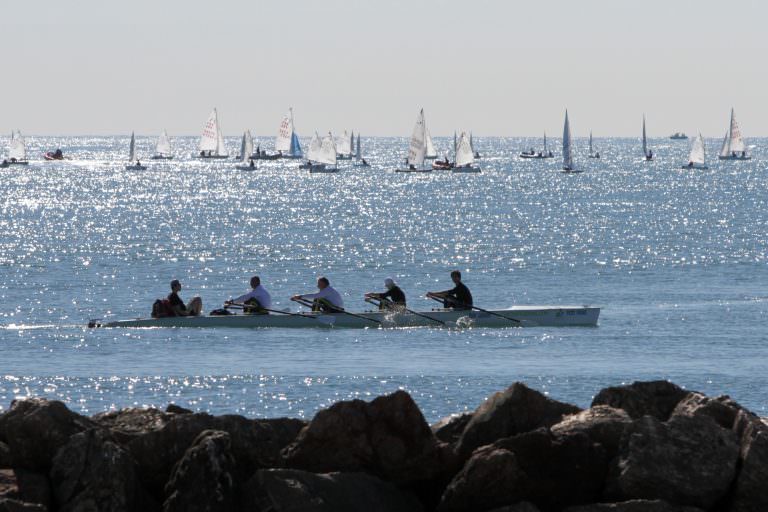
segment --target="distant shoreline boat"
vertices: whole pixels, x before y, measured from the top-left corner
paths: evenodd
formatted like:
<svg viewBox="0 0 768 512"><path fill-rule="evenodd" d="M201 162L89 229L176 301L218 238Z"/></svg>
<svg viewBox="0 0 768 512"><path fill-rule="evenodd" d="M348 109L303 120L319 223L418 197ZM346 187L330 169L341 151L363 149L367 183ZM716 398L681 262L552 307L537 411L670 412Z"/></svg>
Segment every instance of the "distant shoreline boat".
<svg viewBox="0 0 768 512"><path fill-rule="evenodd" d="M543 141L543 151L536 152L532 147L529 151L524 151L518 154L519 157L525 159L540 159L553 158L554 156L551 151L548 150L546 132L544 132Z"/></svg>
<svg viewBox="0 0 768 512"><path fill-rule="evenodd" d="M686 140L689 138L688 137L685 133L681 132L676 132L672 134L669 138L673 140Z"/></svg>

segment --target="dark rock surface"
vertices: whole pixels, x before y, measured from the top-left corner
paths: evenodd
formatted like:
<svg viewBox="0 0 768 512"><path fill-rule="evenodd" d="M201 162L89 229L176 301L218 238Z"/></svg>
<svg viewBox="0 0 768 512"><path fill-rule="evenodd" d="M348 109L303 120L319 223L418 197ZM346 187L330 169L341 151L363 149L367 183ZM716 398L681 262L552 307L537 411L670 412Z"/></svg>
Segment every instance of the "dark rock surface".
<svg viewBox="0 0 768 512"><path fill-rule="evenodd" d="M740 411L734 425L735 430L740 437L740 448L739 452L740 470L736 482L732 504L730 512L745 512L759 510L768 511L768 426L758 418L747 411Z"/></svg>
<svg viewBox="0 0 768 512"><path fill-rule="evenodd" d="M622 501L632 499L658 499L681 505L689 505L709 509L725 497L735 477L739 446L736 434L719 426L709 417L698 417L676 416L664 423L651 416L645 416L626 428L619 451L619 455L612 466L605 493L606 501Z"/></svg>
<svg viewBox="0 0 768 512"><path fill-rule="evenodd" d="M504 391L496 393L479 406L465 428L457 444L457 452L463 457L467 457L477 448L503 438L534 430L540 427L549 427L561 421L565 415L577 413L582 409L575 406L553 400L519 382L514 384Z"/></svg>
<svg viewBox="0 0 768 512"><path fill-rule="evenodd" d="M635 382L630 385L605 388L598 393L593 400L592 406L605 405L625 410L631 418L639 418L645 415L649 415L665 422L670 416L679 402L687 396L689 392L668 381L651 381L649 382Z"/></svg>
<svg viewBox="0 0 768 512"><path fill-rule="evenodd" d="M230 434L222 431L203 431L176 465L165 489L167 498L162 506L165 512L204 511L213 512L233 510L235 502L235 462L231 449Z"/></svg>
<svg viewBox="0 0 768 512"><path fill-rule="evenodd" d="M662 500L631 500L626 502L614 503L604 503L566 508L564 512L702 512L701 509L694 507L672 505Z"/></svg>
<svg viewBox="0 0 768 512"><path fill-rule="evenodd" d="M419 512L424 510L418 500L394 486L375 477L362 473L340 473L318 474L288 469L258 470L246 486L243 510L282 512Z"/></svg>
<svg viewBox="0 0 768 512"><path fill-rule="evenodd" d="M449 443L456 443L461 436L466 426L472 418L472 413L465 413L463 414L452 415L441 419L430 427L435 436L441 441Z"/></svg>
<svg viewBox="0 0 768 512"><path fill-rule="evenodd" d="M52 506L53 501L51 484L47 475L21 468L18 468L14 471L18 487L18 499L25 502L40 504L48 508Z"/></svg>
<svg viewBox="0 0 768 512"><path fill-rule="evenodd" d="M17 479L13 470L7 469L2 469L0 472L0 498L16 498L19 496Z"/></svg>
<svg viewBox="0 0 768 512"><path fill-rule="evenodd" d="M712 398L697 392L691 392L679 402L673 411L671 416L683 416L696 417L705 416L712 419L723 428L728 429L733 429L739 412L744 409L740 405L727 396Z"/></svg>
<svg viewBox="0 0 768 512"><path fill-rule="evenodd" d="M7 469L12 467L12 462L10 450L9 446L6 443L0 442L0 469Z"/></svg>
<svg viewBox="0 0 768 512"><path fill-rule="evenodd" d="M24 502L13 499L5 498L0 498L0 512L47 512L47 509L42 505Z"/></svg>
<svg viewBox="0 0 768 512"><path fill-rule="evenodd" d="M613 458L618 450L621 438L626 427L631 424L632 420L626 412L622 410L603 405L599 405L573 415L566 416L562 421L551 428L552 432L557 435L566 435L580 432L585 434L594 442L599 443L606 449L609 458Z"/></svg>

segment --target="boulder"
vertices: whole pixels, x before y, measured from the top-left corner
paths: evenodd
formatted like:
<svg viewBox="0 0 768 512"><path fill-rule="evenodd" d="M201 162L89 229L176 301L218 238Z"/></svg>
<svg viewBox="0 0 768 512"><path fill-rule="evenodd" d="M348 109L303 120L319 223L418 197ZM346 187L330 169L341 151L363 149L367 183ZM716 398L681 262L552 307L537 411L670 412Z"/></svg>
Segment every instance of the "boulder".
<svg viewBox="0 0 768 512"><path fill-rule="evenodd" d="M727 396L723 396L712 398L697 392L691 392L679 402L672 413L672 416L687 416L691 417L704 416L711 418L724 429L733 429L739 411L744 410L740 405Z"/></svg>
<svg viewBox="0 0 768 512"><path fill-rule="evenodd" d="M5 498L17 498L19 495L17 479L13 470L7 469L0 469L0 499Z"/></svg>
<svg viewBox="0 0 768 512"><path fill-rule="evenodd" d="M306 422L294 419L279 419L253 420L235 415L216 417L203 413L175 414L165 416L161 427L133 437L126 446L142 470L142 479L150 491L160 500L164 495L164 486L170 477L172 469L199 435L206 430L215 430L227 432L230 437L232 452L236 454L238 479L245 480L257 469L278 466L280 461L280 450L294 440Z"/></svg>
<svg viewBox="0 0 768 512"><path fill-rule="evenodd" d="M614 459L606 486L605 495L606 501L623 501L632 499L663 500L680 505L688 505L708 509L724 498L735 476L739 450L737 436L731 431L724 429L708 417L673 416L666 424L651 416L644 416L626 428L619 450L619 455Z"/></svg>
<svg viewBox="0 0 768 512"><path fill-rule="evenodd" d="M510 436L534 430L541 427L549 427L561 421L565 415L577 413L582 410L575 406L553 400L521 383L515 383L504 391L496 393L479 406L466 426L457 444L457 452L464 458L468 457L476 448Z"/></svg>
<svg viewBox="0 0 768 512"><path fill-rule="evenodd" d="M93 429L74 435L70 440L55 456L51 471L54 499L58 509L62 512L92 510L101 512L157 509L140 486L134 461L127 452L112 439L108 432L102 429Z"/></svg>
<svg viewBox="0 0 768 512"><path fill-rule="evenodd" d="M418 512L424 510L417 499L403 492L396 487L373 476L362 473L340 473L318 474L288 469L260 469L245 486L243 510L261 510L275 512Z"/></svg>
<svg viewBox="0 0 768 512"><path fill-rule="evenodd" d="M12 462L10 450L9 446L6 443L0 442L0 469L8 469L12 467Z"/></svg>
<svg viewBox="0 0 768 512"><path fill-rule="evenodd" d="M551 427L551 431L556 435L566 435L580 432L586 434L593 442L601 444L606 449L609 460L617 453L623 432L627 425L631 424L632 420L624 410L602 405L598 405L578 413L567 416L559 423Z"/></svg>
<svg viewBox="0 0 768 512"><path fill-rule="evenodd" d="M126 408L117 411L113 411L97 414L91 417L92 421L102 427L110 430L115 440L123 444L127 444L133 439L142 435L162 429L175 416L154 408Z"/></svg>
<svg viewBox="0 0 768 512"><path fill-rule="evenodd" d="M60 401L51 401L44 399L33 398L24 400L14 400L9 411L0 417L0 428L10 449L10 453L14 468L25 468L33 471L46 472L50 469L51 461L56 453L69 439L73 435L95 426L89 419L71 411Z"/></svg>
<svg viewBox="0 0 768 512"><path fill-rule="evenodd" d="M645 382L635 382L629 385L605 388L596 395L592 402L592 406L605 405L625 410L633 420L648 414L664 422L668 419L679 402L687 396L689 392L668 381L649 381Z"/></svg>
<svg viewBox="0 0 768 512"><path fill-rule="evenodd" d="M284 463L286 467L319 473L336 472L366 472L400 484L406 484L433 479L455 465L450 460L451 451L436 439L417 406L406 392L398 391L390 395L380 397L369 403L359 400L339 402L317 413L308 426L302 430L297 439L283 451Z"/></svg>
<svg viewBox="0 0 768 512"><path fill-rule="evenodd" d="M39 504L50 509L52 505L53 501L51 484L46 474L39 473L21 468L18 468L14 471L18 487L18 499L24 502Z"/></svg>
<svg viewBox="0 0 768 512"><path fill-rule="evenodd" d="M523 501L531 502L544 511L560 511L564 506L594 502L599 499L608 467L608 460L603 446L592 442L586 434L579 432L558 436L553 435L549 430L542 428L537 430L501 440L476 450L462 469L445 490L438 510L445 512L471 510L487 510L495 507L511 505Z"/></svg>
<svg viewBox="0 0 768 512"><path fill-rule="evenodd" d="M466 426L472 418L472 413L465 413L463 414L454 414L441 419L430 427L435 436L441 441L448 443L455 443L458 441Z"/></svg>
<svg viewBox="0 0 768 512"><path fill-rule="evenodd" d="M191 410L180 406L176 404L171 403L166 407L165 412L169 413L180 414L192 414L194 411Z"/></svg>
<svg viewBox="0 0 768 512"><path fill-rule="evenodd" d="M745 411L740 411L735 422L735 429L740 435L740 470L736 482L731 505L730 512L768 511L768 426L757 417Z"/></svg>
<svg viewBox="0 0 768 512"><path fill-rule="evenodd" d="M0 512L47 512L47 508L39 504L29 503L8 498L0 498Z"/></svg>
<svg viewBox="0 0 768 512"><path fill-rule="evenodd" d="M540 512L536 506L529 502L521 502L516 504L493 509L488 512Z"/></svg>
<svg viewBox="0 0 768 512"><path fill-rule="evenodd" d="M202 432L176 465L170 479L165 488L167 498L163 506L163 512L189 511L224 512L234 509L235 463L231 450L230 436L227 432L206 430Z"/></svg>
<svg viewBox="0 0 768 512"><path fill-rule="evenodd" d="M672 505L662 500L631 500L618 503L602 503L580 506L570 507L564 510L564 512L703 512L700 508L693 507Z"/></svg>

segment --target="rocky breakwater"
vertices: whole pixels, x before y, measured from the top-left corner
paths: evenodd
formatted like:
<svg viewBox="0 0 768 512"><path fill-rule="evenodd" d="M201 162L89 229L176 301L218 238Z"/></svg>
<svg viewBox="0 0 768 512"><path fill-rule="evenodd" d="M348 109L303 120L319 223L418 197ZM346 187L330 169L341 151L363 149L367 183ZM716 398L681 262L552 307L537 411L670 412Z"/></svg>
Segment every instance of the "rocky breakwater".
<svg viewBox="0 0 768 512"><path fill-rule="evenodd" d="M662 380L602 389L587 410L551 399L519 382L488 398L472 413L447 418L430 427L409 395L401 391L366 402L357 400L338 403L318 413L309 423L294 419L255 420L233 415L213 416L172 406L165 410L129 409L86 417L68 410L63 403L41 399L17 400L0 418L0 511L327 511L404 512L417 511L596 512L600 511L633 512L768 511L768 424L727 397L711 398Z"/></svg>

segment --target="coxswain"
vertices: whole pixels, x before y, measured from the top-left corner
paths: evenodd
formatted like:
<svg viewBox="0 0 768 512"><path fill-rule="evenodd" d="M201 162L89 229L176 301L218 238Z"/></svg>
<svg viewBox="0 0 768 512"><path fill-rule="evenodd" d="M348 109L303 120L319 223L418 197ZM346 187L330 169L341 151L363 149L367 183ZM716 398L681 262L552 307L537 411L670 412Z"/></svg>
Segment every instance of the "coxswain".
<svg viewBox="0 0 768 512"><path fill-rule="evenodd" d="M344 311L344 305L342 297L330 284L329 280L325 277L320 277L317 281L317 287L319 291L316 293L297 295L291 296L292 301L312 300L312 311L321 311L330 313Z"/></svg>
<svg viewBox="0 0 768 512"><path fill-rule="evenodd" d="M176 316L197 316L201 313L203 305L202 303L202 299L198 296L193 297L186 306L185 304L178 294L181 291L182 287L179 280L174 280L170 282L171 292L167 297L168 300L173 311Z"/></svg>
<svg viewBox="0 0 768 512"><path fill-rule="evenodd" d="M392 278L385 278L384 283L387 291L382 293L370 292L365 294L365 299L375 299L379 300L379 309L385 309L389 310L406 308L406 298L404 293L400 287L395 282Z"/></svg>
<svg viewBox="0 0 768 512"><path fill-rule="evenodd" d="M268 310L272 308L271 296L261 284L259 276L253 276L250 280L251 290L237 298L232 300L225 301L225 305L230 305L234 304L243 305L243 312L253 314L269 314Z"/></svg>
<svg viewBox="0 0 768 512"><path fill-rule="evenodd" d="M470 291L467 286L462 283L460 271L456 270L451 272L450 276L455 286L452 289L439 292L429 292L425 295L429 298L440 299L443 303L445 308L451 308L457 310L465 310L472 309L473 299Z"/></svg>

